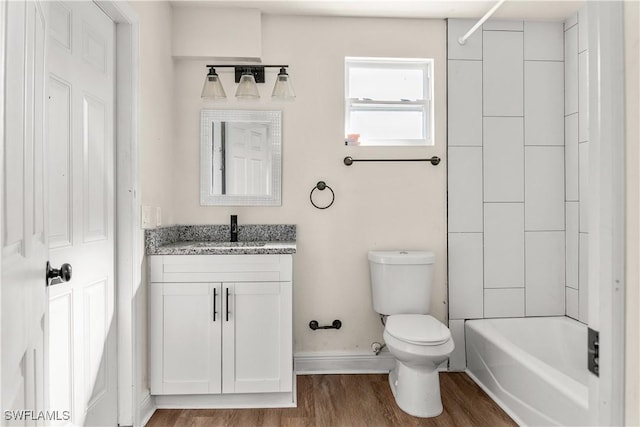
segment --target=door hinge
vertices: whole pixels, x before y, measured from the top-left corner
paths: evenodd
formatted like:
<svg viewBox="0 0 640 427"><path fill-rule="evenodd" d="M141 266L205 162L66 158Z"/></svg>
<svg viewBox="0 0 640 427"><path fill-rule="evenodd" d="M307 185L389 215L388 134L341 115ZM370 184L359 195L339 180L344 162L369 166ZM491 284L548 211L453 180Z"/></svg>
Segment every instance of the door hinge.
<svg viewBox="0 0 640 427"><path fill-rule="evenodd" d="M599 376L599 332L588 327L588 370L597 376Z"/></svg>

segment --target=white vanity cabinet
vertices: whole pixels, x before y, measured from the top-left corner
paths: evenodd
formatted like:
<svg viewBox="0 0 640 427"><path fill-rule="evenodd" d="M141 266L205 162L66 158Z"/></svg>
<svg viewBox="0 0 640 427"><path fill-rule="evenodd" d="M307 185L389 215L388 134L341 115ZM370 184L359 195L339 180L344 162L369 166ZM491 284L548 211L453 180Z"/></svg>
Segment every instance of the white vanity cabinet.
<svg viewBox="0 0 640 427"><path fill-rule="evenodd" d="M292 255L154 255L149 257L150 267L150 371L151 393L159 398L163 395L189 395L176 402L176 406L209 407L231 407L248 405L291 406L294 386L292 336ZM290 405L277 405L279 398ZM170 401L165 401L165 406L171 406ZM202 395L219 395L207 398Z"/></svg>

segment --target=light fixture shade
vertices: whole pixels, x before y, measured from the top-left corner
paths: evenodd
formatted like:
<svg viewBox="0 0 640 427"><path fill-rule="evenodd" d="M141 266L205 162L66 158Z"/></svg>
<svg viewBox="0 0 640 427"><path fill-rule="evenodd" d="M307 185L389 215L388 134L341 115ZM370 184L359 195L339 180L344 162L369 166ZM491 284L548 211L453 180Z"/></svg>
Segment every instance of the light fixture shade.
<svg viewBox="0 0 640 427"><path fill-rule="evenodd" d="M285 67L282 67L277 77L276 82L274 86L272 94L272 98L287 100L291 100L295 98L295 93L292 86L290 78L286 71Z"/></svg>
<svg viewBox="0 0 640 427"><path fill-rule="evenodd" d="M249 72L242 75L239 82L235 95L237 99L259 99L260 95L258 89L254 76Z"/></svg>
<svg viewBox="0 0 640 427"><path fill-rule="evenodd" d="M221 100L226 99L226 94L222 85L219 77L214 68L210 68L209 74L206 76L201 95L201 98L211 100Z"/></svg>

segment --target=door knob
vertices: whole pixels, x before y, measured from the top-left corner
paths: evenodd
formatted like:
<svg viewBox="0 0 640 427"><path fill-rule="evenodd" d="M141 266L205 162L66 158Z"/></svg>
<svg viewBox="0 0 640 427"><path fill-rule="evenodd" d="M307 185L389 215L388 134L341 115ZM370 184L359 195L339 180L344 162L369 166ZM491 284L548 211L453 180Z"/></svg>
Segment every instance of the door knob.
<svg viewBox="0 0 640 427"><path fill-rule="evenodd" d="M71 280L72 274L72 268L70 264L66 263L61 265L60 269L55 269L51 267L51 266L48 260L46 267L46 272L47 286L52 285L51 280L54 279L58 279L62 282L67 282Z"/></svg>

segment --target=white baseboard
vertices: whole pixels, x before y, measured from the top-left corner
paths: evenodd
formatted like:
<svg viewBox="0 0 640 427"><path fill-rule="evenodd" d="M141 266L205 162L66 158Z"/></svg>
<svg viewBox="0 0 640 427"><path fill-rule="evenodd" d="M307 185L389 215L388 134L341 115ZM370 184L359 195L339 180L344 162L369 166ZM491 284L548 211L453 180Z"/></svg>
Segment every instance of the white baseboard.
<svg viewBox="0 0 640 427"><path fill-rule="evenodd" d="M293 391L287 392L268 393L224 394L180 395L155 395L156 406L160 409L229 409L252 408L282 408L297 407L295 387Z"/></svg>
<svg viewBox="0 0 640 427"><path fill-rule="evenodd" d="M303 352L294 354L295 372L298 375L323 374L364 374L387 373L395 367L395 358L385 349L377 356L371 352L363 353L329 352ZM438 368L438 372L445 372L449 371L447 358Z"/></svg>
<svg viewBox="0 0 640 427"><path fill-rule="evenodd" d="M155 399L148 393L144 398L139 404L140 426L145 426L151 418L155 412L157 408L155 403Z"/></svg>
<svg viewBox="0 0 640 427"><path fill-rule="evenodd" d="M395 359L388 351L384 350L377 356L371 352L363 353L327 352L311 352L297 353L294 357L296 374L300 375L315 374L355 374L378 373L388 373L395 365Z"/></svg>

